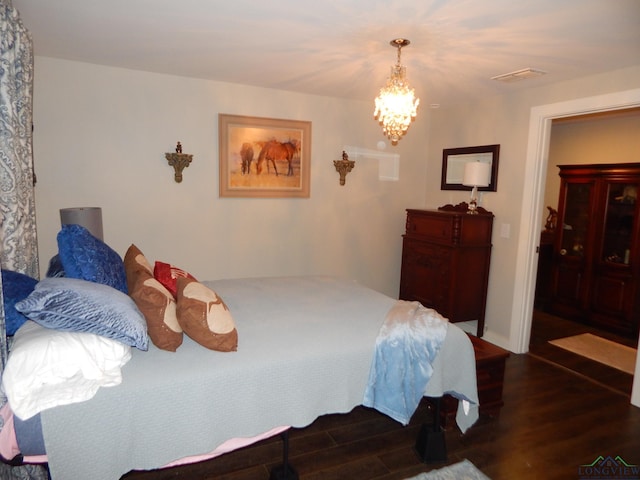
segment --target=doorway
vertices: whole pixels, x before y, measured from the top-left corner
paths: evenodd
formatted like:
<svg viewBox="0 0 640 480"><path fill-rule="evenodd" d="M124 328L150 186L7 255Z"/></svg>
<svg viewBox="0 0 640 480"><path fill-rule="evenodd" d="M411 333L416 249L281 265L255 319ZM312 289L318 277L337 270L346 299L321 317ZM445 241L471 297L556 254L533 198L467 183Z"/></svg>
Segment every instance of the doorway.
<svg viewBox="0 0 640 480"><path fill-rule="evenodd" d="M636 159L639 140L636 133L640 130L640 108L632 108L560 118L552 120L544 198L544 205L550 211L558 208L560 181L558 165L595 164L617 163ZM549 341L588 333L633 348L637 348L637 338L620 336L609 331L556 315L551 308L551 293L553 254L553 221L548 221L548 230L542 233L540 242L536 286L536 300L534 306L529 353L574 371L623 394L630 395L632 384L632 375L573 354L549 344Z"/></svg>
<svg viewBox="0 0 640 480"><path fill-rule="evenodd" d="M531 333L537 265L536 248L539 242L539 223L542 216L543 200L551 126L553 119L598 112L603 112L636 107L640 107L640 89L630 90L535 107L531 109L528 144L524 175L531 182L525 182L521 214L522 222L520 227L515 280L510 341L510 349L520 354L528 351ZM640 375L635 375L631 400L634 405L640 405ZM636 364L636 374L640 373L640 357Z"/></svg>

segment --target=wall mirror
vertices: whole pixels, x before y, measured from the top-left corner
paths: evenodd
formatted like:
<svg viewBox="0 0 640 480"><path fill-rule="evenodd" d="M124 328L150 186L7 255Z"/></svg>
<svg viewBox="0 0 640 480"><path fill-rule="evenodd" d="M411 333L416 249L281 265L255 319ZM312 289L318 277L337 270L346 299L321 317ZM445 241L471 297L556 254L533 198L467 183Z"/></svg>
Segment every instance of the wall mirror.
<svg viewBox="0 0 640 480"><path fill-rule="evenodd" d="M443 149L443 155L441 185L441 190L465 190L470 191L472 187L463 185L464 167L467 162L478 161L491 164L491 179L490 184L486 187L478 187L478 191L497 191L497 183L498 165L500 144L489 145L457 148Z"/></svg>

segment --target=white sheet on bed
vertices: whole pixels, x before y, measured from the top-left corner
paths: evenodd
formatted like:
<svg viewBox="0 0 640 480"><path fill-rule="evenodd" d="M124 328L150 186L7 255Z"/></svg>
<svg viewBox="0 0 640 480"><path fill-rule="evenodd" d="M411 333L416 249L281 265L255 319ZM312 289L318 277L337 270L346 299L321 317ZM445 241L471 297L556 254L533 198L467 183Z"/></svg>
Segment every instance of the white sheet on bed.
<svg viewBox="0 0 640 480"><path fill-rule="evenodd" d="M123 381L120 386L102 390L90 401L45 411L41 415L52 480L79 478L113 480L130 470L155 468L183 457L210 451L230 438L254 436L279 425L306 426L323 414L349 411L362 402L377 334L386 314L396 300L351 282L324 277L286 277L263 279L223 280L208 283L224 300L234 316L239 335L238 351L226 353L209 351L187 338L175 354L150 347L149 352L133 351L133 358L123 369ZM465 368L458 363L455 368Z"/></svg>

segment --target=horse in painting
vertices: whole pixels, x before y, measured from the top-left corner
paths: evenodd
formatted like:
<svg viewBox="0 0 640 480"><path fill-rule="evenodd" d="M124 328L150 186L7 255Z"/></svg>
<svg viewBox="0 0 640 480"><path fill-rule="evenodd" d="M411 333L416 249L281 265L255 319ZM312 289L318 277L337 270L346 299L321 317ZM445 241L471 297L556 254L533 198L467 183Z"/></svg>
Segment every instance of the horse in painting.
<svg viewBox="0 0 640 480"><path fill-rule="evenodd" d="M254 149L250 143L243 143L241 149L240 154L242 165L242 174L249 174L251 165L254 155Z"/></svg>
<svg viewBox="0 0 640 480"><path fill-rule="evenodd" d="M279 142L275 140L270 140L263 145L257 160L257 174L260 174L262 170L262 165L265 160L267 161L267 168L270 161L272 163L276 176L278 176L275 160L286 160L288 165L287 176L293 176L293 160L295 155L299 152L299 148L298 144L295 140L287 142Z"/></svg>

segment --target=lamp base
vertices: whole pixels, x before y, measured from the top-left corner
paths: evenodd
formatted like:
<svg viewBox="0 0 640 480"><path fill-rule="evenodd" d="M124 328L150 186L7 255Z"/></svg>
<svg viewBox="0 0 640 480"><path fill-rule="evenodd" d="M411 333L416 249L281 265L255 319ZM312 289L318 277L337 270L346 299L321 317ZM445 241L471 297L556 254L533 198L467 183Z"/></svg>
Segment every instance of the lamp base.
<svg viewBox="0 0 640 480"><path fill-rule="evenodd" d="M477 214L477 207L478 209L477 202L478 195L477 192L477 186L474 185L471 192L471 196L469 204L467 213L470 214Z"/></svg>
<svg viewBox="0 0 640 480"><path fill-rule="evenodd" d="M475 199L472 199L469 203L468 209L466 213L469 214L475 215L478 214L478 210L477 203Z"/></svg>

